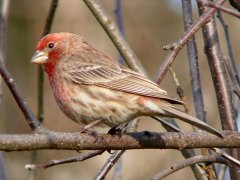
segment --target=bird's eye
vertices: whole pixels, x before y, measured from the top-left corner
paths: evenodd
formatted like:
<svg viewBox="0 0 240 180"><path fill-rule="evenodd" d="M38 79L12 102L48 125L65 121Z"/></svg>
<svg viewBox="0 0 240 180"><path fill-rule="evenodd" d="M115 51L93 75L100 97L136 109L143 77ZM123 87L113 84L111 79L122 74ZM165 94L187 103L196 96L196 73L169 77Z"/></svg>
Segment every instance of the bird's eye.
<svg viewBox="0 0 240 180"><path fill-rule="evenodd" d="M54 47L54 43L50 42L48 45L48 48L53 48Z"/></svg>

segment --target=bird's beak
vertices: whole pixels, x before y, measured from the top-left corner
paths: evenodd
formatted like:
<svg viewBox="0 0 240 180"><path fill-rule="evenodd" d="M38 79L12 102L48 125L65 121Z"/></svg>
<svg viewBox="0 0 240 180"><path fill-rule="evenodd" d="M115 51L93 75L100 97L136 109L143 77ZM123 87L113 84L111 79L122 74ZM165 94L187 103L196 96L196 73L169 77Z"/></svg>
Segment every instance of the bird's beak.
<svg viewBox="0 0 240 180"><path fill-rule="evenodd" d="M48 53L41 51L37 50L34 54L31 59L31 63L39 64L43 64L43 63L47 62L48 58Z"/></svg>

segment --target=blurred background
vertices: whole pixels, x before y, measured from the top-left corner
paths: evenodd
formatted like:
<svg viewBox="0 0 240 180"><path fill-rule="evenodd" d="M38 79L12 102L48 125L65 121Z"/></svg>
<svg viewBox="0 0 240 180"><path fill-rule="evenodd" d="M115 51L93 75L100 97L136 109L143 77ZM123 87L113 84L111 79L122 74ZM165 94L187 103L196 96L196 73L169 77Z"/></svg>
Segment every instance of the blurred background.
<svg viewBox="0 0 240 180"><path fill-rule="evenodd" d="M168 52L163 50L164 45L175 42L184 32L183 27L181 7L180 1L168 0L163 1L157 0L145 1L145 0L122 1L123 18L127 40L139 58L153 80L157 71L163 60ZM33 1L25 0L13 0L10 4L6 63L18 86L22 94L34 112L36 113L37 105L37 66L30 63L31 56L34 53L36 44L41 36L50 5L50 0L37 0ZM102 51L113 58L118 58L118 52L104 31L84 3L78 0L60 0L56 13L51 32L70 32L83 36L96 48ZM132 179L147 179L162 170L168 167L175 162L180 162L183 158L180 152L176 150L130 150L124 153L122 163L123 167L122 176L123 180ZM53 179L63 180L68 179L92 179L100 169L110 155L107 153L83 162L61 165L46 169L39 169L37 172L37 179L44 179L48 180ZM3 82L3 100L0 106L0 133L10 134L21 133L32 133L18 107L5 84ZM216 104L216 99L207 61L203 51L203 43L201 30L196 35L199 54L201 72L201 76L205 107L208 123L216 128L220 129L218 110ZM44 125L48 128L55 131L70 132L78 131L80 128L77 124L66 118L64 114L58 108L51 91L47 78L45 76L45 116ZM25 165L31 163L32 152L11 152L5 153L6 167L11 180L30 179L33 173L24 169ZM185 93L190 102L192 102L192 97L187 55L185 47L174 61L173 67L176 72ZM239 34L240 24L238 19L228 15L224 14L223 15L229 27L234 54L239 64L239 37L235 34ZM70 151L43 150L38 152L38 163L45 162L54 159L59 159L78 155L78 152ZM165 131L159 123L149 118L142 117L139 126L139 131L144 130L161 132L159 131ZM166 90L172 97L177 97L175 86L169 73L168 73L162 82L161 87ZM165 179L194 179L193 173L188 167L169 176ZM111 0L101 0L103 5L113 18L115 18L114 13L115 1ZM227 56L225 38L219 22L217 21L223 54ZM192 127L183 123L179 123L182 129L186 131L192 131ZM106 179L112 179L112 171L107 175ZM196 20L198 14L195 6L194 17ZM192 113L194 115L193 106L191 106Z"/></svg>

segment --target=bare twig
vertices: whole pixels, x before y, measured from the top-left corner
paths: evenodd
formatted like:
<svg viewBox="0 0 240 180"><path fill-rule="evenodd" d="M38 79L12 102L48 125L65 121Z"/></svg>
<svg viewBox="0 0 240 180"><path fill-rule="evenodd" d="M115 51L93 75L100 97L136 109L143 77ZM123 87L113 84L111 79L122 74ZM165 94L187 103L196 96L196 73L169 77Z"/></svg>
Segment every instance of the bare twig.
<svg viewBox="0 0 240 180"><path fill-rule="evenodd" d="M200 76L199 67L198 56L197 47L195 39L195 38L194 34L191 39L188 41L187 45L187 49L189 64L190 73L191 79L191 83L193 95L194 104L196 115L197 118L205 122L206 122L204 107L202 91L201 87ZM192 13L191 0L182 0L183 17L184 23L184 29L186 30L193 24Z"/></svg>
<svg viewBox="0 0 240 180"><path fill-rule="evenodd" d="M96 180L102 180L104 179L106 175L117 161L122 155L125 151L126 150L118 150L120 151L115 151L108 160L102 168L97 174L95 178L93 179Z"/></svg>
<svg viewBox="0 0 240 180"><path fill-rule="evenodd" d="M152 180L156 180L161 179L179 170L194 164L201 163L210 162L215 163L228 164L228 162L224 159L223 158L218 156L219 155L212 155L206 156L198 155L200 156L195 156L191 158L187 159L184 160L180 162L175 164L168 168L151 178Z"/></svg>
<svg viewBox="0 0 240 180"><path fill-rule="evenodd" d="M227 8L216 4L212 2L206 2L205 1L204 6L206 6L218 9L219 10L234 16L238 18L240 18L240 13L238 12Z"/></svg>
<svg viewBox="0 0 240 180"><path fill-rule="evenodd" d="M111 169L114 165L114 164L118 162L118 161L125 151L126 150L118 150L120 151L116 151L109 157L111 158L108 158L107 162L103 165L101 169L97 174L94 179L96 180L105 179L105 177L107 174ZM138 126L138 124L139 118L138 118L133 121L129 123L127 127L123 133L126 131L127 132L135 132ZM118 171L117 173L119 174L120 172Z"/></svg>
<svg viewBox="0 0 240 180"><path fill-rule="evenodd" d="M85 3L99 22L110 38L122 56L129 67L138 72L147 76L147 74L138 58L137 57L124 39L117 27L116 25L107 13L103 8L103 7L98 0L97 1L93 0L84 0Z"/></svg>
<svg viewBox="0 0 240 180"><path fill-rule="evenodd" d="M35 170L39 168L47 168L57 165L69 163L83 161L96 156L99 155L100 155L106 150L97 150L90 152L81 154L80 156L74 157L58 160L51 160L50 162L39 164L27 164L25 167L25 169L30 170L30 171Z"/></svg>
<svg viewBox="0 0 240 180"><path fill-rule="evenodd" d="M158 78L156 82L159 84L165 75L173 61L182 48L197 31L201 28L203 24L207 23L212 16L217 10L215 9L209 9L200 16L199 20L194 23L188 28L176 43L176 46L174 50L168 53L168 54L164 60L159 70L157 78ZM226 1L224 0L217 0L215 3L219 5L223 4Z"/></svg>
<svg viewBox="0 0 240 180"><path fill-rule="evenodd" d="M44 36L50 32L53 21L57 6L58 6L58 0L52 0L49 11L47 18L45 22L45 25L41 36L43 37Z"/></svg>
<svg viewBox="0 0 240 180"><path fill-rule="evenodd" d="M234 77L231 67L231 66L228 61L227 58L224 58L224 64L231 80L232 81L231 88L232 93L236 93L237 97L238 96L240 95L240 86L238 86L238 85L235 80L236 80ZM233 108L236 109L237 109L237 107ZM238 106L238 104L235 105Z"/></svg>
<svg viewBox="0 0 240 180"><path fill-rule="evenodd" d="M226 179L225 176L226 178L226 173L228 166L226 165L221 164L219 169L218 172L218 180L225 180Z"/></svg>
<svg viewBox="0 0 240 180"><path fill-rule="evenodd" d="M212 148L212 150L218 154L219 155L220 155L228 160L233 163L239 166L240 168L240 161L234 158L222 150L218 148Z"/></svg>
<svg viewBox="0 0 240 180"><path fill-rule="evenodd" d="M189 113L190 112L189 103L186 96L185 95L183 90L180 84L176 74L174 70L171 68L169 68L170 71L173 79L175 83L177 92L180 98L184 103L185 112Z"/></svg>
<svg viewBox="0 0 240 180"><path fill-rule="evenodd" d="M218 11L217 14L217 16L223 28L226 39L228 50L228 52L230 59L233 70L238 86L240 86L240 79L239 74L235 60L233 53L230 37L228 29L228 25L225 22L221 14L222 13Z"/></svg>
<svg viewBox="0 0 240 180"><path fill-rule="evenodd" d="M3 0L0 5L1 9L0 16L0 60L1 58L4 62L5 61L5 57L7 44L7 36L8 18L9 4L9 0ZM1 103L3 91L2 93L2 79L0 76L0 103Z"/></svg>
<svg viewBox="0 0 240 180"><path fill-rule="evenodd" d="M122 178L122 173L123 175L122 171L123 167L122 168L122 163L123 159L121 158L119 158L117 162L116 162L114 167L113 178L111 179L117 180L121 180Z"/></svg>
<svg viewBox="0 0 240 180"><path fill-rule="evenodd" d="M8 180L9 179L6 168L5 164L5 160L2 151L0 154L0 179L3 180Z"/></svg>
<svg viewBox="0 0 240 180"><path fill-rule="evenodd" d="M116 23L119 30L122 36L125 38L125 34L126 36L125 32L123 20L122 11L122 1L120 0L115 0L115 8L114 12L116 17ZM120 54L119 57L119 63L123 64L124 62L124 60L122 56Z"/></svg>

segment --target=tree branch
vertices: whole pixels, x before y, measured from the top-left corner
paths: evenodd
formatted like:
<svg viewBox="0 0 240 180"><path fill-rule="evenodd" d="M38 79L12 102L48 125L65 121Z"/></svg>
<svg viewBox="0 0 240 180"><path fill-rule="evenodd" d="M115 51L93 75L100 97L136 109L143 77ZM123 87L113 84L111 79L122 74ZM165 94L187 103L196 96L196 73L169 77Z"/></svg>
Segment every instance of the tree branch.
<svg viewBox="0 0 240 180"><path fill-rule="evenodd" d="M146 132L127 133L121 136L112 136L108 134L94 135L89 134L85 133L68 133L50 132L42 134L30 134L8 135L4 134L0 135L0 150L7 151L28 151L40 149L84 150L115 150L138 149L171 149L206 148L211 148L215 147L224 148L240 148L240 133L236 132L224 132L225 138L223 139L205 132L183 133L172 132L164 133L160 133L152 132L144 131Z"/></svg>

